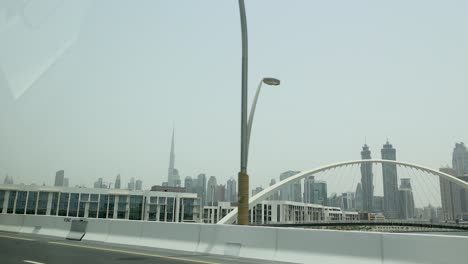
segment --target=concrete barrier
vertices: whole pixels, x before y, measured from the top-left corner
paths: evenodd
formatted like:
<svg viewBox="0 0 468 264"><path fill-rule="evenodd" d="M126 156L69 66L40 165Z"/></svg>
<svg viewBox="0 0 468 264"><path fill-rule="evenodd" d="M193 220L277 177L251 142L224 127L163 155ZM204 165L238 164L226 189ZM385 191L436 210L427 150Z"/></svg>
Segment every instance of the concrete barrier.
<svg viewBox="0 0 468 264"><path fill-rule="evenodd" d="M199 239L201 224L185 223L174 223L152 222L142 222L141 224L142 228L139 243L143 246L148 246L169 249L174 249L192 252L196 251Z"/></svg>
<svg viewBox="0 0 468 264"><path fill-rule="evenodd" d="M185 223L172 223L102 219L84 219L88 222L83 240L106 242L168 249L211 254L277 261L300 263L373 263L398 264L409 263L465 263L468 258L468 251L464 249L468 243L468 237L415 234L397 234L362 232L263 227ZM0 214L0 231L34 233L65 238L70 231L71 219L67 217Z"/></svg>
<svg viewBox="0 0 468 264"><path fill-rule="evenodd" d="M204 225L201 227L200 238L200 244L196 251L202 253L206 253L251 258L260 258L267 260L275 260L276 242L276 228L264 227L254 227L230 225Z"/></svg>
<svg viewBox="0 0 468 264"><path fill-rule="evenodd" d="M317 230L288 228L277 228L277 239L276 260L303 263L381 263L382 261L382 237L380 233L359 232L345 231Z"/></svg>
<svg viewBox="0 0 468 264"><path fill-rule="evenodd" d="M82 239L82 240L87 241L96 241L105 242L108 238L110 230L110 222L114 220L92 219L86 219L88 222L85 235Z"/></svg>
<svg viewBox="0 0 468 264"><path fill-rule="evenodd" d="M450 263L466 263L468 259L468 253L467 249L468 241L468 237L434 235L410 234L386 234L383 235L383 256L385 264L421 263L429 264Z"/></svg>
<svg viewBox="0 0 468 264"><path fill-rule="evenodd" d="M25 217L24 215L3 214L0 214L0 229L1 231L14 232L19 232L23 226Z"/></svg>
<svg viewBox="0 0 468 264"><path fill-rule="evenodd" d="M142 225L142 221L117 220L101 220L109 223L109 234L104 242L123 244L134 245L140 245L139 240L141 235Z"/></svg>

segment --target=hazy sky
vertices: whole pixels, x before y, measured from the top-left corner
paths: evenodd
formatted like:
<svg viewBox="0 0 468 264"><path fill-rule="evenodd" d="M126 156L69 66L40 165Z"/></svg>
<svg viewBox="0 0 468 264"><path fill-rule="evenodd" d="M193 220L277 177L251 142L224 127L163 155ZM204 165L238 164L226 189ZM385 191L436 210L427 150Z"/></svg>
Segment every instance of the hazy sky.
<svg viewBox="0 0 468 264"><path fill-rule="evenodd" d="M0 181L8 172L16 182L53 184L55 171L63 168L72 185L83 184L90 186L99 177L111 182L119 172L125 185L131 177L142 179L146 188L166 180L172 127L176 130L176 165L182 177L204 173L217 176L219 183L236 176L239 169L241 48L238 4L236 0L212 0L66 1L54 0L34 1L24 8L15 6L19 2L0 0ZM437 168L450 162L455 141L468 141L467 102L468 90L468 1L405 0L377 1L246 0L249 35L249 78L250 100L260 79L266 76L278 77L283 83L278 87L264 87L257 107L250 148L249 172L252 186L267 186L272 178L287 170L305 170L329 163L360 158L360 151L366 137L374 158L380 158L380 150L387 137L397 149L397 159Z"/></svg>

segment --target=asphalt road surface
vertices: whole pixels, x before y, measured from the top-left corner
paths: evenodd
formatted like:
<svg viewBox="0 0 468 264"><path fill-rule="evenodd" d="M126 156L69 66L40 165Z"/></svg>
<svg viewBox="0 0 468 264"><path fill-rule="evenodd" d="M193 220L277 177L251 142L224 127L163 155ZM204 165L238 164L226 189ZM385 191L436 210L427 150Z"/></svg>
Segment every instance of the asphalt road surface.
<svg viewBox="0 0 468 264"><path fill-rule="evenodd" d="M144 247L140 247L102 243L75 241L44 236L20 234L16 233L0 232L0 264L23 264L27 263L36 264L93 264L91 263L116 264L128 263L137 264L156 264L160 263L169 264L183 264L198 263L205 264L228 263L258 264L273 263L270 261L262 261L224 256L220 256L178 251L174 251Z"/></svg>

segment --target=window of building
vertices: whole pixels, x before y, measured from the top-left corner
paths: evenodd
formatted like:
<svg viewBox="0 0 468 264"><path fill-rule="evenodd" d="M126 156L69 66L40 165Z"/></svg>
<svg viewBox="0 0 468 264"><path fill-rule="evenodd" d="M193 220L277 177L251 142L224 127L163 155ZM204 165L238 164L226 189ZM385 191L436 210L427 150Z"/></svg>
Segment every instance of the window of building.
<svg viewBox="0 0 468 264"><path fill-rule="evenodd" d="M61 216L67 216L67 212L69 199L70 194L68 193L61 193L60 195L59 204L59 208L58 215Z"/></svg>
<svg viewBox="0 0 468 264"><path fill-rule="evenodd" d="M28 198L27 201L27 205L26 214L35 214L36 212L36 205L38 196L38 192L29 192Z"/></svg>
<svg viewBox="0 0 468 264"><path fill-rule="evenodd" d="M99 198L99 195L97 194L91 194L91 202L98 202Z"/></svg>
<svg viewBox="0 0 468 264"><path fill-rule="evenodd" d="M166 205L159 205L160 209L159 217L159 221L165 221L166 207Z"/></svg>
<svg viewBox="0 0 468 264"><path fill-rule="evenodd" d="M182 219L183 221L188 220L193 220L194 199L181 199L183 203L183 219ZM182 213L180 214L181 216L182 214Z"/></svg>
<svg viewBox="0 0 468 264"><path fill-rule="evenodd" d="M84 217L85 213L86 205L87 202L89 202L89 194L87 193L81 193L80 195L80 199L78 213L78 217Z"/></svg>
<svg viewBox="0 0 468 264"><path fill-rule="evenodd" d="M8 203L7 212L8 214L12 214L13 213L14 205L16 198L17 192L15 191L10 191Z"/></svg>
<svg viewBox="0 0 468 264"><path fill-rule="evenodd" d="M148 210L149 210L148 214L149 212L148 220L151 221L156 221L157 217L157 205L153 204L150 204Z"/></svg>
<svg viewBox="0 0 468 264"><path fill-rule="evenodd" d="M127 196L121 195L119 195L117 213L117 218L120 219L126 219L127 200Z"/></svg>
<svg viewBox="0 0 468 264"><path fill-rule="evenodd" d="M133 195L131 196L130 197L130 209L129 220L141 220L142 211L143 203L143 197L141 196Z"/></svg>
<svg viewBox="0 0 468 264"><path fill-rule="evenodd" d="M16 201L16 205L15 214L24 214L25 212L26 207L27 191L19 191L17 195Z"/></svg>
<svg viewBox="0 0 468 264"><path fill-rule="evenodd" d="M99 209L98 218L106 218L107 216L108 198L110 197L107 195L101 194L100 197Z"/></svg>
<svg viewBox="0 0 468 264"><path fill-rule="evenodd" d="M167 199L167 216L166 221L169 222L173 222L177 219L174 219L175 209L175 198L169 197Z"/></svg>
<svg viewBox="0 0 468 264"><path fill-rule="evenodd" d="M3 205L5 197L5 192L4 190L0 190L0 213L2 213L3 209Z"/></svg>
<svg viewBox="0 0 468 264"><path fill-rule="evenodd" d="M97 218L98 207L98 203L97 201L93 202L94 201L90 202L89 201L89 206L88 217L91 218ZM93 196L92 194L91 197Z"/></svg>
<svg viewBox="0 0 468 264"><path fill-rule="evenodd" d="M53 193L52 197L51 208L51 215L56 215L58 211L57 208L58 210L58 203L60 195L60 193Z"/></svg>
<svg viewBox="0 0 468 264"><path fill-rule="evenodd" d="M78 213L79 199L79 193L72 193L70 196L69 209L68 216L75 217L77 217Z"/></svg>
<svg viewBox="0 0 468 264"><path fill-rule="evenodd" d="M152 196L150 198L150 203L154 204L158 203L157 202L158 197Z"/></svg>
<svg viewBox="0 0 468 264"><path fill-rule="evenodd" d="M109 204L108 208L107 217L108 218L112 219L114 215L115 196L116 195L109 195Z"/></svg>
<svg viewBox="0 0 468 264"><path fill-rule="evenodd" d="M47 192L40 192L39 195L38 199L37 214L40 215L46 215L47 211L48 195L50 194Z"/></svg>

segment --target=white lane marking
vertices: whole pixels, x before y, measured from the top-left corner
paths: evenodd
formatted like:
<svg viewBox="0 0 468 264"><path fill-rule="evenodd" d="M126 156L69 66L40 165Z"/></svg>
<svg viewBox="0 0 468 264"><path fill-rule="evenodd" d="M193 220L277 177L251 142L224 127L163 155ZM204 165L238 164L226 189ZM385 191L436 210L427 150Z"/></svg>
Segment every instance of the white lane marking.
<svg viewBox="0 0 468 264"><path fill-rule="evenodd" d="M22 237L18 237L5 235L0 235L0 238L4 238L15 239L29 241L34 241L34 239L26 238Z"/></svg>
<svg viewBox="0 0 468 264"><path fill-rule="evenodd" d="M38 262L29 260L24 260L24 262L34 264L46 264L44 263Z"/></svg>

